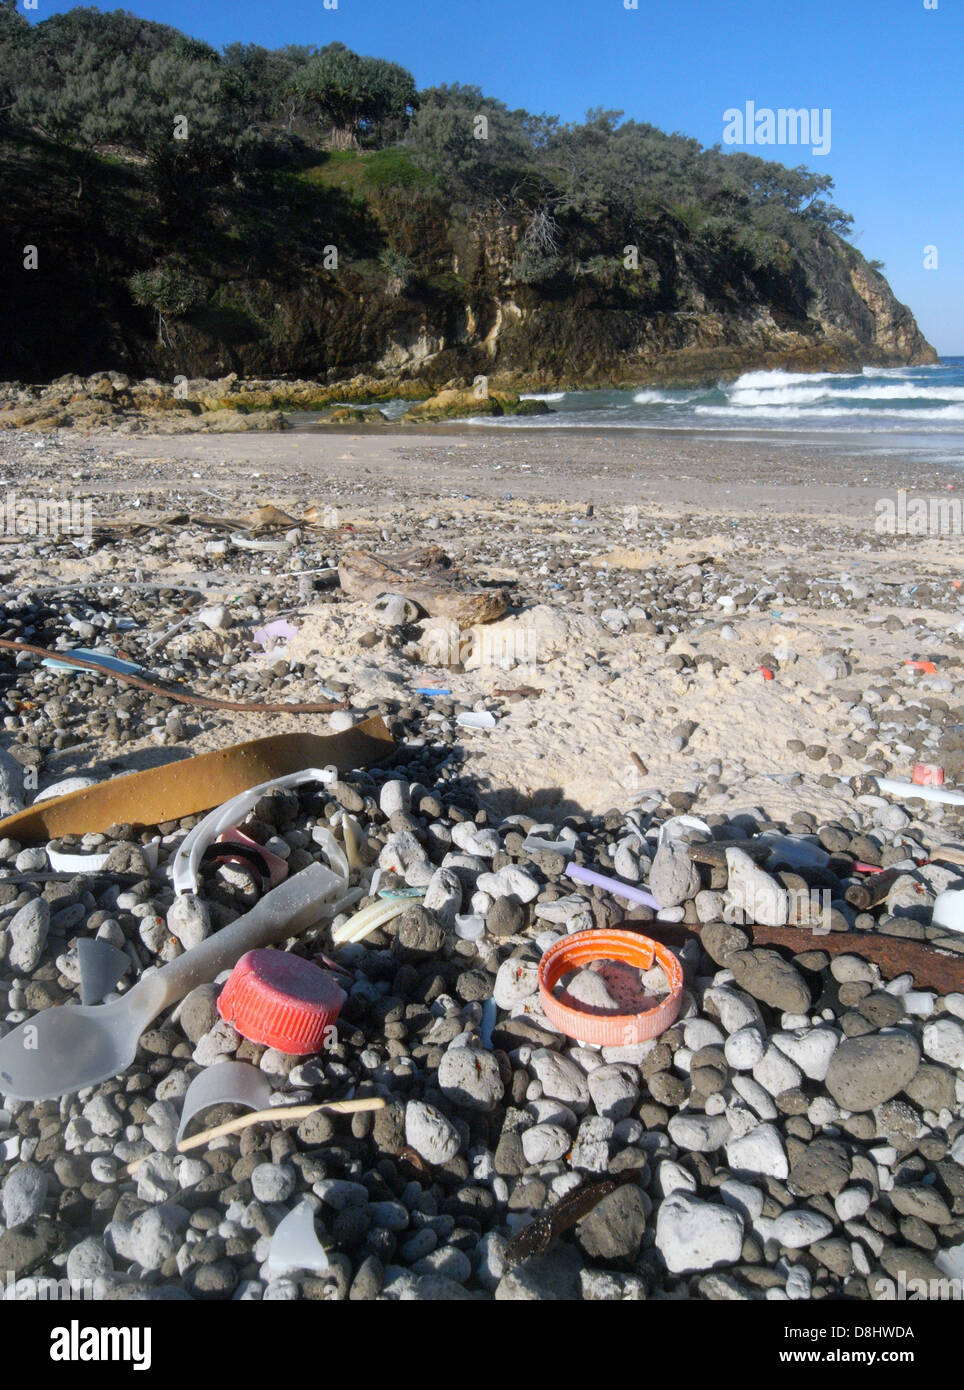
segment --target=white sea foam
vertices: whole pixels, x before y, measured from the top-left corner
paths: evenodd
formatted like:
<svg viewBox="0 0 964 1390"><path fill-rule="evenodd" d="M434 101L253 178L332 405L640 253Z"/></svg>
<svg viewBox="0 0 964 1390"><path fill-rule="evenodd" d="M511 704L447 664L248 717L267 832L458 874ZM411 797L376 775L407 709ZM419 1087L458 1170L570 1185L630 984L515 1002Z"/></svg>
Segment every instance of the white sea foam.
<svg viewBox="0 0 964 1390"><path fill-rule="evenodd" d="M836 373L792 373L779 370L744 372L732 385L732 390L749 389L775 389L795 385L807 385L816 381L835 380L841 381L854 379L852 375ZM721 383L720 390L728 390L728 383Z"/></svg>
<svg viewBox="0 0 964 1390"><path fill-rule="evenodd" d="M651 390L640 390L633 395L633 403L642 405L651 404L684 404L698 397L702 393L695 392L660 390L655 389Z"/></svg>
<svg viewBox="0 0 964 1390"><path fill-rule="evenodd" d="M767 390L755 389L732 390L730 403L741 406L774 405L805 405L837 401L843 404L850 402L903 401L921 400L947 403L964 400L964 387L952 387L896 386L867 386L845 389L793 386Z"/></svg>
<svg viewBox="0 0 964 1390"><path fill-rule="evenodd" d="M838 406L823 406L803 407L791 404L763 404L757 405L732 404L728 405L699 405L693 408L696 415L737 418L786 420L795 419L831 418L871 420L894 419L910 425L927 421L953 421L964 420L964 405L947 405L939 409L916 409L912 411L885 409L870 412Z"/></svg>

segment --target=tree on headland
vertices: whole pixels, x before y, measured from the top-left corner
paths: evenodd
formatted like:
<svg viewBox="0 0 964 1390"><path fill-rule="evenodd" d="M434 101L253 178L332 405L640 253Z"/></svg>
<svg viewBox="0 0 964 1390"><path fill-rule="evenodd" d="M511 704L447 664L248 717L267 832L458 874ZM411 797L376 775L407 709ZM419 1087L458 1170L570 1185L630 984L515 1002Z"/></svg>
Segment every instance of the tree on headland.
<svg viewBox="0 0 964 1390"><path fill-rule="evenodd" d="M333 148L349 148L357 146L363 133L368 134L387 122L402 120L415 103L416 91L413 76L399 65L382 59L360 56L338 42L326 46L306 63L297 76L297 85L307 104L317 112L319 121L329 126L329 139Z"/></svg>
<svg viewBox="0 0 964 1390"><path fill-rule="evenodd" d="M171 347L170 320L184 315L200 305L206 297L203 285L175 258L170 258L145 271L137 272L128 278L128 287L134 300L139 306L151 308L154 312L159 345Z"/></svg>

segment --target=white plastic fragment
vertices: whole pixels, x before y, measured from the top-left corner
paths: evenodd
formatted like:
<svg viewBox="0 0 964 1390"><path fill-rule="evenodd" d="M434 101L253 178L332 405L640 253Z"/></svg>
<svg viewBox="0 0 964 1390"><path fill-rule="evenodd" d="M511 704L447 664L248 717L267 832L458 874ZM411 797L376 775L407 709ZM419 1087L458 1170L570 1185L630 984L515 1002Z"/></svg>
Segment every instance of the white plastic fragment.
<svg viewBox="0 0 964 1390"><path fill-rule="evenodd" d="M877 778L876 784L879 791L887 794L905 799L917 799L945 804L964 805L964 792L956 791L946 787L931 787L895 779Z"/></svg>
<svg viewBox="0 0 964 1390"><path fill-rule="evenodd" d="M202 1110L211 1106L230 1103L242 1105L255 1111L268 1107L271 1094L271 1085L265 1073L247 1062L224 1061L203 1069L193 1080L184 1095L180 1121L175 1141L179 1143L191 1119Z"/></svg>
<svg viewBox="0 0 964 1390"><path fill-rule="evenodd" d="M332 931L332 940L336 945L359 941L376 929L408 909L413 905L411 899L385 899L376 902L358 912L346 922Z"/></svg>
<svg viewBox="0 0 964 1390"><path fill-rule="evenodd" d="M312 831L312 840L320 846L331 869L348 883L350 876L350 867L348 858L330 830L326 826L316 825Z"/></svg>
<svg viewBox="0 0 964 1390"><path fill-rule="evenodd" d="M457 936L464 940L474 940L479 938L485 930L485 920L480 914L456 914L455 919L455 931Z"/></svg>
<svg viewBox="0 0 964 1390"><path fill-rule="evenodd" d="M212 811L191 830L182 842L175 855L172 873L175 892L179 895L198 890L198 869L204 849L215 841L219 834L241 823L262 797L272 790L295 787L311 781L329 784L338 779L335 768L310 768L262 783L240 794ZM332 872L332 896L337 888L347 886L347 876Z"/></svg>
<svg viewBox="0 0 964 1390"><path fill-rule="evenodd" d="M698 817L687 815L682 815L669 818L660 828L658 844L662 845L665 840L688 840L683 831L695 831L705 836L708 841L713 838L711 829L707 823Z"/></svg>
<svg viewBox="0 0 964 1390"><path fill-rule="evenodd" d="M488 730L496 727L498 720L488 711L464 711L456 716L456 723L462 727L471 729Z"/></svg>
<svg viewBox="0 0 964 1390"><path fill-rule="evenodd" d="M418 608L413 602L398 594L392 593L383 593L372 603L371 610L373 615L383 626L397 627L414 622L418 616Z"/></svg>
<svg viewBox="0 0 964 1390"><path fill-rule="evenodd" d="M571 827L563 827L560 831L557 839L551 840L541 837L538 833L530 832L523 843L523 850L530 852L556 852L571 856L576 846L576 833Z"/></svg>
<svg viewBox="0 0 964 1390"><path fill-rule="evenodd" d="M284 1217L274 1232L264 1272L272 1277L305 1270L324 1274L329 1268L328 1257L317 1236L314 1224L314 1211L309 1201L305 1198L300 1204Z"/></svg>
<svg viewBox="0 0 964 1390"><path fill-rule="evenodd" d="M286 538L279 540L256 540L240 532L229 535L230 542L238 548L264 552L280 552L290 548L292 541Z"/></svg>
<svg viewBox="0 0 964 1390"><path fill-rule="evenodd" d="M936 896L932 914L932 925L941 927L954 933L964 933L964 889L947 889Z"/></svg>
<svg viewBox="0 0 964 1390"><path fill-rule="evenodd" d="M96 873L103 869L108 859L108 852L93 854L77 854L64 852L48 847L47 856L52 869L61 872L84 874L85 873Z"/></svg>

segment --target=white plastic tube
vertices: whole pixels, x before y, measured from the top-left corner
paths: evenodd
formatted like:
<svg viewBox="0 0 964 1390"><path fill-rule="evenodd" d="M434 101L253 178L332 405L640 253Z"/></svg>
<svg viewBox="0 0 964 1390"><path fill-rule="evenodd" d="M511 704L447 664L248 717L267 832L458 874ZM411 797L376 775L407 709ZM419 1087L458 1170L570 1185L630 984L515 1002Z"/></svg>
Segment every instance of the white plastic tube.
<svg viewBox="0 0 964 1390"><path fill-rule="evenodd" d="M945 804L964 805L964 793L943 787L931 787L894 779L879 778L875 781L880 792L906 799L916 799Z"/></svg>
<svg viewBox="0 0 964 1390"><path fill-rule="evenodd" d="M218 835L239 824L265 794L273 790L295 787L310 781L317 781L327 785L337 779L337 770L333 768L309 768L255 786L233 798L211 812L190 831L177 850L172 869L172 879L176 895L197 892L198 868L205 848L216 841Z"/></svg>

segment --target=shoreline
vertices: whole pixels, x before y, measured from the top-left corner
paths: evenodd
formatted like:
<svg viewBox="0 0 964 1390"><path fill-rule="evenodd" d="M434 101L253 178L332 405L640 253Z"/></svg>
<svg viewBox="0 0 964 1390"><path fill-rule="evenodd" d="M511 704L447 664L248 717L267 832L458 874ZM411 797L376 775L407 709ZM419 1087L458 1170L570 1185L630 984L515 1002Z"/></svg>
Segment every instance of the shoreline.
<svg viewBox="0 0 964 1390"><path fill-rule="evenodd" d="M823 436L791 440L769 433L750 438L690 431L531 429L439 425L421 430L410 427L359 429L335 427L233 435L89 436L91 445L132 459L168 460L169 482L190 486L190 463L202 462L226 472L216 474L219 486L233 488L233 463L242 460L263 470L255 491L288 486L289 471L318 470L317 483L350 483L359 467L388 488L396 476L404 476L406 489L428 497L444 489L499 499L508 491L518 500L560 501L560 480L564 477L566 501L574 505L657 504L746 513L761 507L776 508L781 514L863 518L872 534L877 501L904 488L915 493L956 494L964 484L960 468L940 462L873 454L873 476L868 476L869 455L830 447ZM134 476L113 485L129 489L139 486Z"/></svg>

